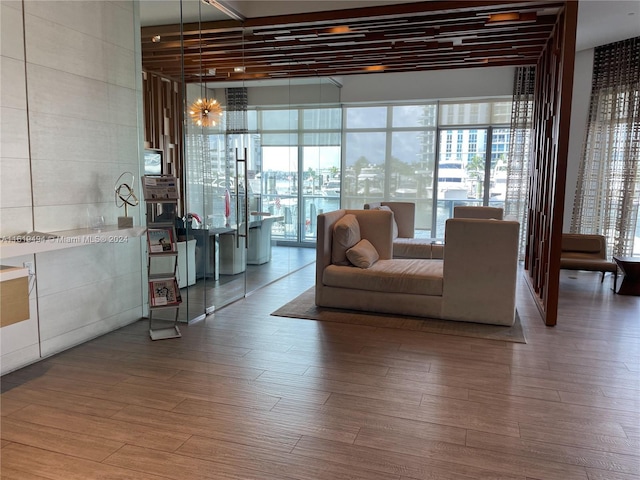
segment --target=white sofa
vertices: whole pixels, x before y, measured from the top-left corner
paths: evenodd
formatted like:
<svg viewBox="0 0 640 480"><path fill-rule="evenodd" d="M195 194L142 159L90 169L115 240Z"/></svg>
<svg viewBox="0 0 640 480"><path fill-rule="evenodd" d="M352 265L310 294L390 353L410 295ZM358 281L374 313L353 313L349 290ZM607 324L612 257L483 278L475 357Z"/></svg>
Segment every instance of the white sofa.
<svg viewBox="0 0 640 480"><path fill-rule="evenodd" d="M411 202L384 201L364 204L364 209L378 210L385 209L393 212L395 224L393 243L393 258L409 258L442 259L444 255L444 243L435 239L415 238L415 204ZM478 218L503 220L503 209L499 207L477 206L454 206L454 218Z"/></svg>
<svg viewBox="0 0 640 480"><path fill-rule="evenodd" d="M503 208L499 207L484 206L476 205L472 206L466 205L454 205L453 216L455 218L469 218L490 219L503 220L504 211Z"/></svg>
<svg viewBox="0 0 640 480"><path fill-rule="evenodd" d="M443 259L443 245L435 239L415 238L415 204L411 202L384 201L382 202L373 202L364 204L364 209L369 210L387 210L393 212L395 224L393 242L393 258L404 258Z"/></svg>
<svg viewBox="0 0 640 480"><path fill-rule="evenodd" d="M513 325L515 316L516 281L518 258L518 222L480 219L448 219L445 230L446 254L444 259L392 259L393 245L393 212L381 210L340 210L318 215L315 301L318 306L426 317L499 325ZM350 250L356 245L361 246L357 240L365 239L372 245L379 258L368 268L358 267L339 259L359 249ZM353 228L344 228L345 221L356 217L359 232L355 236Z"/></svg>

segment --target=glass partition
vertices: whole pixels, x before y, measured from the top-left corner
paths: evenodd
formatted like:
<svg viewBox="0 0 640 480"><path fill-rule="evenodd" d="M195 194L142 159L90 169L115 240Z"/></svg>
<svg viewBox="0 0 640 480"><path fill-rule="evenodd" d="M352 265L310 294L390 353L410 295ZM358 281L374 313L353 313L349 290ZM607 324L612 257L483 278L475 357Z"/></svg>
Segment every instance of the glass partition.
<svg viewBox="0 0 640 480"><path fill-rule="evenodd" d="M203 313L209 313L315 260L315 227L317 213L339 208L341 197L326 194L330 182L340 181L341 108L335 106L331 108L282 105L260 104L260 98L270 99L262 91L263 85L247 81L239 83L188 84L185 89L185 192L186 204L185 217L187 237L196 239L196 284L188 288L190 318L194 318ZM213 99L222 105L223 112L217 125L201 125L189 121L190 107L199 99ZM286 89L286 97L306 98L302 103L322 105L322 82L319 78L316 85L307 81L300 85L290 81L286 85L272 88ZM236 102L238 93L245 96L240 124ZM254 105L250 104L251 97L258 99Z"/></svg>

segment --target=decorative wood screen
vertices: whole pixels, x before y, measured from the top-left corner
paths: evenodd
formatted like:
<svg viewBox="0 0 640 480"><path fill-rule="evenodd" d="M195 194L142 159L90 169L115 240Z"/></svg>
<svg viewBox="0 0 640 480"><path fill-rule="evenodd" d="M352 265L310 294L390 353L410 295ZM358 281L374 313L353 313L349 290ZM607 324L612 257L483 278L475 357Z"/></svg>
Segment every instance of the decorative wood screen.
<svg viewBox="0 0 640 480"><path fill-rule="evenodd" d="M182 85L178 82L143 70L144 126L144 139L146 148L158 149L164 152L163 158L165 163L163 173L174 175L180 179L183 154L182 150L183 124L184 111L182 99Z"/></svg>
<svg viewBox="0 0 640 480"><path fill-rule="evenodd" d="M527 280L546 325L555 325L557 320L561 243L564 203L574 63L577 14L577 2L569 1L559 13L553 34L536 66L536 77L531 166L529 181L529 207L527 225L527 240L525 252L525 268L528 274Z"/></svg>

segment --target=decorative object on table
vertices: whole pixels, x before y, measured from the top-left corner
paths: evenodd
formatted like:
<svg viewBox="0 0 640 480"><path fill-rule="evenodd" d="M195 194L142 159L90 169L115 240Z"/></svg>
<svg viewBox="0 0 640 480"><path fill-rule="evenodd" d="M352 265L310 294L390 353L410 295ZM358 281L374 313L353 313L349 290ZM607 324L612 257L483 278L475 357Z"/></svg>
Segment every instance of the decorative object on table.
<svg viewBox="0 0 640 480"><path fill-rule="evenodd" d="M230 226L229 221L230 216L231 212L230 203L230 194L228 189L225 189L224 201L225 207L225 226L228 227Z"/></svg>
<svg viewBox="0 0 640 480"><path fill-rule="evenodd" d="M102 215L96 215L91 217L90 218L90 228L94 230L102 230L105 226L106 225L104 216ZM132 223L131 226L133 226ZM119 219L121 218L120 216Z"/></svg>
<svg viewBox="0 0 640 480"><path fill-rule="evenodd" d="M202 219L199 214L191 212L193 213L187 213L187 219L186 226L193 229L200 229L203 224Z"/></svg>
<svg viewBox="0 0 640 480"><path fill-rule="evenodd" d="M222 108L216 99L208 98L199 98L189 107L189 115L192 120L197 126L208 127L216 126L219 122L222 114Z"/></svg>
<svg viewBox="0 0 640 480"><path fill-rule="evenodd" d="M133 217L128 217L128 206L134 207L138 205L139 201L133 190L132 185L134 184L135 178L131 172L125 172L120 175L115 183L115 203L118 208L124 206L124 217L120 216L118 218L118 228L133 228ZM129 183L125 181L129 179Z"/></svg>

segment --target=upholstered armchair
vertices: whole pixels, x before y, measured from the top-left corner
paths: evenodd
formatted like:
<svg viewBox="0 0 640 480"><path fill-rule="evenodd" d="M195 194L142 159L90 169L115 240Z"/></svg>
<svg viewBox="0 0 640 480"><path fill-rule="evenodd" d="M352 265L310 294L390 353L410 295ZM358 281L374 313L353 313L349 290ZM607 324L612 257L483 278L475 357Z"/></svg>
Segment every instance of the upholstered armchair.
<svg viewBox="0 0 640 480"><path fill-rule="evenodd" d="M614 291L616 291L618 269L617 264L609 259L607 253L607 244L606 237L602 235L592 234L578 234L562 233L561 250L560 269L592 271L602 272L601 283L603 282L606 272L612 273L614 277Z"/></svg>

